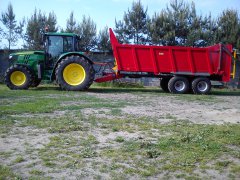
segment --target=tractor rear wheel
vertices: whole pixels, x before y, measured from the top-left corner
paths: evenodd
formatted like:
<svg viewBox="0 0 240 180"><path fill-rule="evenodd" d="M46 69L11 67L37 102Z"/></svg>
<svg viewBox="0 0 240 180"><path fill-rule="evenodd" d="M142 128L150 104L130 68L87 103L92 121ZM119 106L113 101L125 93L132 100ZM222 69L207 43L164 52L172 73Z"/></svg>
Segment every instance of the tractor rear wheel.
<svg viewBox="0 0 240 180"><path fill-rule="evenodd" d="M211 83L209 79L208 78L200 77L195 79L194 79L192 83L192 89L195 94L208 94L210 92L211 88Z"/></svg>
<svg viewBox="0 0 240 180"><path fill-rule="evenodd" d="M179 94L183 94L189 91L189 80L187 78L179 76L174 76L176 77L172 77L169 82L168 84L168 88L171 93Z"/></svg>
<svg viewBox="0 0 240 180"><path fill-rule="evenodd" d="M14 65L7 69L7 70L5 74L5 84L11 89L17 90L24 89L28 89L31 85L33 80L33 76L29 69L27 67L19 65Z"/></svg>
<svg viewBox="0 0 240 180"><path fill-rule="evenodd" d="M88 89L93 82L94 78L94 70L92 66L89 62L89 61L81 57L77 56L69 56L62 60L58 65L56 69L55 76L56 74L56 80L60 87L64 90L76 91Z"/></svg>
<svg viewBox="0 0 240 180"><path fill-rule="evenodd" d="M169 77L163 77L165 78L161 78L160 82L160 86L164 92L169 92L168 85L168 83L170 79Z"/></svg>

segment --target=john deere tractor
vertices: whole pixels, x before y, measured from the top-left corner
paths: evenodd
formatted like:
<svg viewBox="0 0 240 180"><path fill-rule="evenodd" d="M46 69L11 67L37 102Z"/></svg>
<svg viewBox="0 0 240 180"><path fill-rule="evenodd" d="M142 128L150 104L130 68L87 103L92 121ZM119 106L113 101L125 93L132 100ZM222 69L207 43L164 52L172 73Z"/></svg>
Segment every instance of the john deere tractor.
<svg viewBox="0 0 240 180"><path fill-rule="evenodd" d="M11 65L7 70L5 74L5 82L7 86L11 89L27 89L30 87L35 87L39 85L42 80L48 80L52 81L56 80L57 84L64 90L71 90L75 91L88 89L93 82L95 73L93 67L93 63L84 53L79 51L79 42L80 38L76 34L70 33L45 33L43 38L44 44L44 51L40 51L22 52L18 53L10 54L9 58Z"/></svg>

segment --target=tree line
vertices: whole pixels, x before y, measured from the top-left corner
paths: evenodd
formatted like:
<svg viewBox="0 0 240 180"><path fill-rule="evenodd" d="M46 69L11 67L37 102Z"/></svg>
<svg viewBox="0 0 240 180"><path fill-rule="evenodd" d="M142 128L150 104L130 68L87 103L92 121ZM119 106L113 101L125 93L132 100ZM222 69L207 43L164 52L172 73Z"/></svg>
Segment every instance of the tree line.
<svg viewBox="0 0 240 180"><path fill-rule="evenodd" d="M124 12L123 19L121 20L115 20L115 26L114 30L120 42L127 43L172 46L185 46L202 47L219 43L230 43L236 48L240 49L240 22L239 11L232 9L225 9L217 18L213 18L211 14L203 16L196 13L196 8L194 2L188 3L182 0L171 0L167 6L159 12L155 12L153 16L149 18L148 9L144 7L140 0L137 1L133 1L131 8ZM74 12L70 12L70 16L66 21L66 28L57 27L57 17L54 12L51 12L47 15L39 10L35 9L32 15L26 20L26 18L18 22L16 21L16 17L13 10L13 7L10 2L6 11L1 14L0 20L3 26L0 29L0 41L5 38L8 43L8 49L17 44L20 38L23 42L23 49L38 50L42 49L42 34L47 26L49 32L64 32L75 33L80 36L80 46L83 51L95 50L106 51L111 50L107 26L97 33L96 23L91 18L84 15L79 23L74 16Z"/></svg>

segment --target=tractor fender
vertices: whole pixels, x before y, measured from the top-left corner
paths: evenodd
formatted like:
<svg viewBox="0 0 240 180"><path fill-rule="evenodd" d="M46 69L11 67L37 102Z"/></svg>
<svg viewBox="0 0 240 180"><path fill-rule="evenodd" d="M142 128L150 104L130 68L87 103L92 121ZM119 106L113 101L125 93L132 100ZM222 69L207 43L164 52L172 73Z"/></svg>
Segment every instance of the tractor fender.
<svg viewBox="0 0 240 180"><path fill-rule="evenodd" d="M51 74L51 81L55 80L56 79L55 75L55 71L58 65L62 60L68 56L77 56L82 57L88 61L89 61L90 64L93 64L93 61L88 57L81 52L67 52L69 53L65 53L60 56L56 62L54 66L53 70Z"/></svg>
<svg viewBox="0 0 240 180"><path fill-rule="evenodd" d="M35 74L35 73L31 66L27 64L20 63L16 63L11 65L12 66L17 65L26 67L34 76Z"/></svg>

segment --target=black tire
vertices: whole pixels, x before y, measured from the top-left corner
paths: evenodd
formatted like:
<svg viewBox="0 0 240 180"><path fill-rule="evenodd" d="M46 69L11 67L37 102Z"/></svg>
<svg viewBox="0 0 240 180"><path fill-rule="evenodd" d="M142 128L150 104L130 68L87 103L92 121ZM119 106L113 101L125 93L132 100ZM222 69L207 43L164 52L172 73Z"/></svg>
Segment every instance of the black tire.
<svg viewBox="0 0 240 180"><path fill-rule="evenodd" d="M14 65L10 67L9 67L6 72L5 75L5 83L10 89L17 90L28 89L31 85L33 80L33 76L31 72L27 67L20 65Z"/></svg>
<svg viewBox="0 0 240 180"><path fill-rule="evenodd" d="M172 77L169 81L168 86L169 91L172 93L179 94L183 94L188 92L189 90L189 80L187 78L179 76L174 76L176 77Z"/></svg>
<svg viewBox="0 0 240 180"><path fill-rule="evenodd" d="M41 83L41 79L35 78L34 77L33 83L32 81L31 87L36 87Z"/></svg>
<svg viewBox="0 0 240 180"><path fill-rule="evenodd" d="M56 77L56 81L63 90L75 91L84 90L88 89L93 82L95 73L92 64L87 60L82 57L76 56L69 56L62 60L58 65L55 72Z"/></svg>
<svg viewBox="0 0 240 180"><path fill-rule="evenodd" d="M208 78L200 77L195 79L192 82L192 89L193 93L198 94L208 94L210 92L211 88L211 83L209 79Z"/></svg>
<svg viewBox="0 0 240 180"><path fill-rule="evenodd" d="M160 86L163 91L165 92L169 92L168 85L168 83L170 79L169 77L163 77L165 78L161 78L160 82Z"/></svg>

